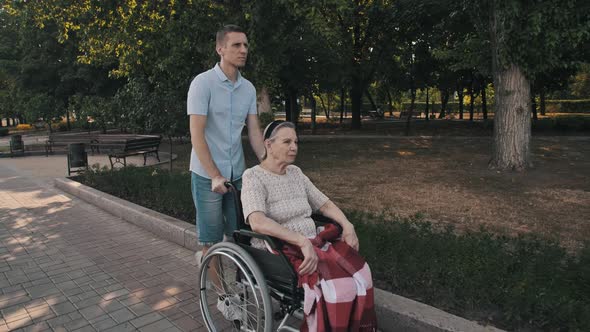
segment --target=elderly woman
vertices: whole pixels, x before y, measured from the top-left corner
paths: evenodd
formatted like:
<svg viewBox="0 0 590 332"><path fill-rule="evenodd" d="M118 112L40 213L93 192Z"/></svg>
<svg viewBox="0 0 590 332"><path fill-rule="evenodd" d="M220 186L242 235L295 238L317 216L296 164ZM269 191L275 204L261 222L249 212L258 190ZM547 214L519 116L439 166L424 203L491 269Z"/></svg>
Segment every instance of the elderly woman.
<svg viewBox="0 0 590 332"><path fill-rule="evenodd" d="M245 171L242 178L242 193L241 198L246 221L254 231L281 239L288 244L284 251L299 274L299 280L305 294L304 306L305 320L301 330L324 331L376 331L376 322L373 304L373 291L371 274L368 266L358 253L359 246L358 239L353 226L339 208L314 186L298 167L293 165L298 151L298 140L294 124L290 122L274 121L265 128L264 135L264 145L267 153L260 164ZM339 239L334 232L335 227L328 227L319 234L311 217L312 212L318 212L342 226L342 234ZM258 239L252 239L252 247L265 248L264 243Z"/></svg>

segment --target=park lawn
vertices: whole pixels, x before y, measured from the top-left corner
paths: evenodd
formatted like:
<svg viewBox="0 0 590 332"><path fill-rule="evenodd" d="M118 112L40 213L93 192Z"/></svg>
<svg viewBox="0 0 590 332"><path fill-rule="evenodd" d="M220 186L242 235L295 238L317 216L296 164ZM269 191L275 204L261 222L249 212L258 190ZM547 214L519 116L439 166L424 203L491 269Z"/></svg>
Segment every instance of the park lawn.
<svg viewBox="0 0 590 332"><path fill-rule="evenodd" d="M523 173L497 172L487 168L491 147L491 137L461 137L407 138L403 137L371 138L352 138L348 137L314 138L304 136L301 140L297 163L322 191L345 210L367 212L401 217L418 216L435 224L454 226L459 232L483 228L502 235L534 234L557 241L567 248L575 251L590 235L590 139L586 137L532 137L532 159L535 167ZM175 170L188 171L190 144L174 146L174 152L180 155L174 165ZM255 164L249 145L245 142L247 165Z"/></svg>

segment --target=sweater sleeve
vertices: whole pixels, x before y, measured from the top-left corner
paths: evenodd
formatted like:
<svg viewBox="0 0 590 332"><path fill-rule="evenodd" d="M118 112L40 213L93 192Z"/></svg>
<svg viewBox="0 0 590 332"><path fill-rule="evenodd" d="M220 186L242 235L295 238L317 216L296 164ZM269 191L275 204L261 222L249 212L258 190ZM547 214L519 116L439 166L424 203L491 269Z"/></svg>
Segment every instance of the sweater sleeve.
<svg viewBox="0 0 590 332"><path fill-rule="evenodd" d="M311 207L314 212L320 209L323 205L329 201L329 198L319 190L303 172L298 168L301 177L302 177L307 196L308 201Z"/></svg>
<svg viewBox="0 0 590 332"><path fill-rule="evenodd" d="M262 212L267 214L266 201L267 192L264 186L256 175L249 169L244 172L242 178L242 184L241 199L245 221L247 224L249 215L255 212Z"/></svg>

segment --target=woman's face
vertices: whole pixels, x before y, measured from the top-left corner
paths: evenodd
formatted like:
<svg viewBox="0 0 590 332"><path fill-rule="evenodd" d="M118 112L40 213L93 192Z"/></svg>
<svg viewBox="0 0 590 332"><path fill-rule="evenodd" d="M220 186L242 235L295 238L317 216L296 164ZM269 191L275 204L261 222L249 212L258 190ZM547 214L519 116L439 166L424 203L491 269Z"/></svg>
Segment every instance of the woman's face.
<svg viewBox="0 0 590 332"><path fill-rule="evenodd" d="M268 154L274 158L277 161L281 163L292 164L295 160L297 155L298 147L298 139L295 130L291 128L279 128L276 134L272 140L267 141L267 148Z"/></svg>

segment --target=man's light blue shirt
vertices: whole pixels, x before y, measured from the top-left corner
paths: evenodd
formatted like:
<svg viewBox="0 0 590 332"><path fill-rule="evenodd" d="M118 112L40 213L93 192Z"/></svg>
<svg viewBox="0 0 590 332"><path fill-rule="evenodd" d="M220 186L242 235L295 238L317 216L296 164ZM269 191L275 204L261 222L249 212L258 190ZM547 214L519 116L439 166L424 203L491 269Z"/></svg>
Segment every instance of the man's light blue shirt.
<svg viewBox="0 0 590 332"><path fill-rule="evenodd" d="M240 178L245 169L245 163L241 137L242 130L245 125L248 114L257 114L256 105L256 92L254 86L238 72L236 83L229 80L218 65L213 68L200 74L192 81L188 92L187 103L187 114L207 115L207 120L205 130L205 138L215 165L226 179L235 180ZM200 176L210 178L200 162L193 148L190 163L190 170Z"/></svg>

